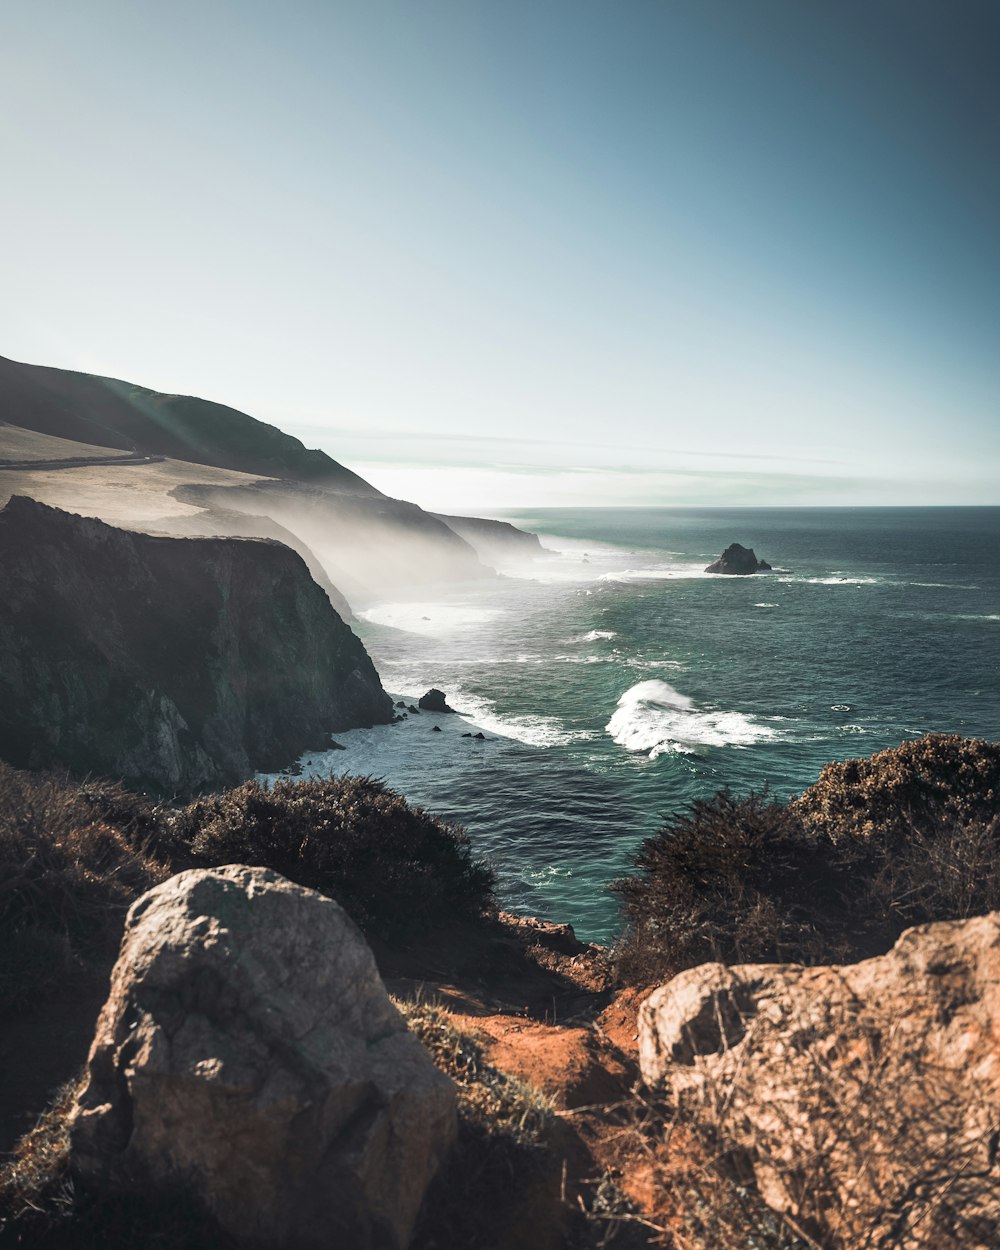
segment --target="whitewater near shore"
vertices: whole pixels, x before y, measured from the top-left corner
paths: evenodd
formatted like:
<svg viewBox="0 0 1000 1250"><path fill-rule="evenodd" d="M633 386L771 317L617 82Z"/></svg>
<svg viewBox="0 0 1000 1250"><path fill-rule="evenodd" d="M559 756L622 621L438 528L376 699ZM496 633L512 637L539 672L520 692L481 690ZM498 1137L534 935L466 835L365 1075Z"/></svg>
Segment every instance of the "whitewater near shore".
<svg viewBox="0 0 1000 1250"><path fill-rule="evenodd" d="M412 800L467 826L477 850L496 861L505 906L570 922L588 939L609 940L617 931L617 912L606 884L627 871L637 845L669 813L726 785L738 792L767 786L780 797L801 791L827 761L865 754L933 730L995 737L1000 731L995 679L1000 669L1000 568L983 563L982 552L1000 549L1000 509L740 510L604 509L511 514L506 519L539 533L552 556L505 568L502 578L358 604L358 628L393 699L411 704L432 685L443 689L459 715L407 714L401 724L340 735L342 749L304 757L300 766L309 776L357 771L382 777ZM742 541L774 565L774 572L744 577L709 575L703 569L731 541Z"/></svg>

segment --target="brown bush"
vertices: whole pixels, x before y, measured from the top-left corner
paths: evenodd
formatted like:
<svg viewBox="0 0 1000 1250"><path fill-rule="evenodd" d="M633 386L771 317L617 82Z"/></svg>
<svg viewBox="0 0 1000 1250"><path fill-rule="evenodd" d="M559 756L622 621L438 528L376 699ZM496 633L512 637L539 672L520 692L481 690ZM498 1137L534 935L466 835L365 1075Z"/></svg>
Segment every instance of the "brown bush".
<svg viewBox="0 0 1000 1250"><path fill-rule="evenodd" d="M17 1009L55 988L68 976L107 972L117 953L125 911L137 896L170 874L169 866L153 847L156 811L118 786L105 783L80 787L60 778L27 774L0 762L0 1013Z"/></svg>
<svg viewBox="0 0 1000 1250"><path fill-rule="evenodd" d="M725 791L695 804L642 844L636 860L637 873L611 886L622 900L626 928L617 951L618 974L629 984L649 984L706 961L830 963L847 962L887 951L906 927L937 920L960 919L1000 908L1000 744L945 735L933 735L863 759L828 765L815 785L785 805L758 794L736 799Z"/></svg>
<svg viewBox="0 0 1000 1250"><path fill-rule="evenodd" d="M373 778L351 776L326 780L278 781L271 789L255 781L194 802L177 815L173 835L189 848L193 863L207 867L236 862L269 867L299 884L317 890L337 900L368 935L396 942L460 920L476 918L494 908L492 871L484 862L474 859L465 832L431 816Z"/></svg>
<svg viewBox="0 0 1000 1250"><path fill-rule="evenodd" d="M845 926L845 872L831 846L811 835L785 805L759 794L738 799L724 791L698 802L642 845L635 861L640 872L611 886L622 900L626 929L617 951L618 972L629 984L652 983L704 962L814 962L826 956L837 943L833 935ZM841 941L838 953L847 954L848 946Z"/></svg>

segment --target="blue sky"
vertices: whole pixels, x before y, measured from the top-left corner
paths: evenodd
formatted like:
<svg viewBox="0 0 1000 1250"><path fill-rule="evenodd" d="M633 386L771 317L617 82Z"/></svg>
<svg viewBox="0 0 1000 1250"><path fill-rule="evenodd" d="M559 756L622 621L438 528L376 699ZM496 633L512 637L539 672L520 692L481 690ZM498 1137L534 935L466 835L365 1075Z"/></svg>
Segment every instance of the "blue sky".
<svg viewBox="0 0 1000 1250"><path fill-rule="evenodd" d="M284 3L6 0L0 43L0 149L3 161L0 355L99 372L231 403L324 448L390 492L449 509L555 504L1000 503L1000 5L959 0L726 0L537 0Z"/></svg>

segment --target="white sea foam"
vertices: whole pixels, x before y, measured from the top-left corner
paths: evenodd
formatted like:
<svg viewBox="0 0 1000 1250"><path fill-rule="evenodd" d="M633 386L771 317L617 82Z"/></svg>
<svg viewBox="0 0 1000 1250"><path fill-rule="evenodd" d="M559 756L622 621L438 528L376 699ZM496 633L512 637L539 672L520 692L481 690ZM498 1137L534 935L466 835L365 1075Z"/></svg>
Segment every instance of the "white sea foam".
<svg viewBox="0 0 1000 1250"><path fill-rule="evenodd" d="M532 746L543 747L568 745L573 742L590 739L596 736L592 731L570 730L556 717L542 714L516 715L499 715L492 701L481 696L471 694L458 690L449 700L452 706L464 715L478 728L501 737L513 739Z"/></svg>
<svg viewBox="0 0 1000 1250"><path fill-rule="evenodd" d="M754 607L761 609L773 609L778 607L780 605L773 603L761 602L754 604Z"/></svg>
<svg viewBox="0 0 1000 1250"><path fill-rule="evenodd" d="M647 752L651 759L670 752L692 753L703 747L718 746L745 746L777 736L776 731L745 714L732 711L713 711L699 709L691 698L679 692L662 680L647 680L632 687L622 695L606 729L616 743L631 751Z"/></svg>
<svg viewBox="0 0 1000 1250"><path fill-rule="evenodd" d="M615 631L594 629L588 632L570 639L571 642L589 643L598 641L611 640L619 636Z"/></svg>
<svg viewBox="0 0 1000 1250"><path fill-rule="evenodd" d="M836 574L823 577L808 577L782 576L778 579L784 583L791 583L821 585L873 585L884 584L885 579L876 577L850 577Z"/></svg>
<svg viewBox="0 0 1000 1250"><path fill-rule="evenodd" d="M655 566L647 568L634 568L612 571L603 574L597 579L603 582L622 583L626 584L647 581L681 580L710 578L716 575L707 573L701 565L672 564Z"/></svg>
<svg viewBox="0 0 1000 1250"><path fill-rule="evenodd" d="M364 621L412 633L434 637L473 628L498 618L503 614L500 608L486 607L455 603L403 601L377 604L358 612L358 617Z"/></svg>

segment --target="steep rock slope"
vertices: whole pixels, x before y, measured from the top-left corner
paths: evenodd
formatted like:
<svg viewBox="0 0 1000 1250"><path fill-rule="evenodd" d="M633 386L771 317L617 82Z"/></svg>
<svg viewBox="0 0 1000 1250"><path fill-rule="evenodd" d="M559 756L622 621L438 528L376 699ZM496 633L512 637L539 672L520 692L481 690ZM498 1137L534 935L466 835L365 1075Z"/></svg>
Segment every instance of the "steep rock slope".
<svg viewBox="0 0 1000 1250"><path fill-rule="evenodd" d="M361 642L342 621L297 554L275 542L225 538L162 538L120 530L15 496L0 515L0 656L0 756L24 767L63 765L75 772L114 776L165 793L188 792L245 778L255 769L280 767L307 748L324 745L330 732L391 719L391 703Z"/></svg>
<svg viewBox="0 0 1000 1250"><path fill-rule="evenodd" d="M491 519L440 514L433 514L456 534L470 544L484 560L492 564L530 560L550 553L543 548L537 535L520 529L508 522Z"/></svg>
<svg viewBox="0 0 1000 1250"><path fill-rule="evenodd" d="M177 488L174 498L212 511L231 510L268 516L297 535L316 554L336 586L347 596L383 596L394 587L493 576L495 571L481 563L473 547L438 518L411 503L382 496L365 497L314 484L269 480L231 487L190 485Z"/></svg>
<svg viewBox="0 0 1000 1250"><path fill-rule="evenodd" d="M44 434L87 444L164 456L256 474L327 483L343 490L377 497L381 492L321 451L307 449L299 440L234 408L195 397L163 394L125 381L66 370L20 363L0 357L0 421Z"/></svg>

